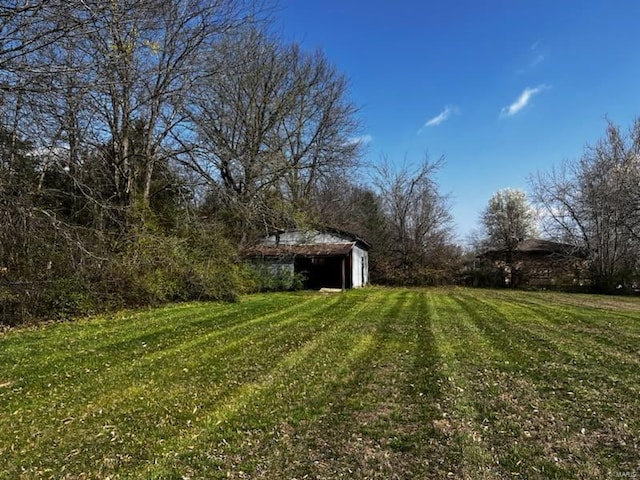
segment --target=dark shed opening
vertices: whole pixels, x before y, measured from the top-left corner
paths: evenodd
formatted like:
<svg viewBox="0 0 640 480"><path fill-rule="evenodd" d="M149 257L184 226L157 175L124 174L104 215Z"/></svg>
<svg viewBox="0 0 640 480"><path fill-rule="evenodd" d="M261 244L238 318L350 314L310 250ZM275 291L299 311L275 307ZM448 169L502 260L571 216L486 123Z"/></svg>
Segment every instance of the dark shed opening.
<svg viewBox="0 0 640 480"><path fill-rule="evenodd" d="M346 256L321 256L309 257L297 256L294 260L294 270L296 274L301 274L304 279L304 288L310 289L331 288L352 288L351 276L345 274L349 267L349 258Z"/></svg>

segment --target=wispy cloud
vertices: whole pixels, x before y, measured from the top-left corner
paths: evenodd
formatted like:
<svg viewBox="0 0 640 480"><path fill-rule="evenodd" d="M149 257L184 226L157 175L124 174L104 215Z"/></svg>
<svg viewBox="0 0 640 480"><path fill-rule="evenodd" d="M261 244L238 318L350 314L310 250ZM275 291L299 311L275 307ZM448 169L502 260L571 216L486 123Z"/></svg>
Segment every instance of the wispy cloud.
<svg viewBox="0 0 640 480"><path fill-rule="evenodd" d="M538 40L531 45L530 49L533 55L533 59L532 59L527 67L532 68L541 63L546 59L545 55L541 52L540 43Z"/></svg>
<svg viewBox="0 0 640 480"><path fill-rule="evenodd" d="M546 60L546 55L543 47L540 41L536 41L531 45L527 54L527 58L526 63L523 67L519 68L516 72L518 74L524 74L535 68Z"/></svg>
<svg viewBox="0 0 640 480"><path fill-rule="evenodd" d="M364 145L368 144L372 142L374 138L371 134L366 134L361 136L350 138L348 142L350 144L359 144Z"/></svg>
<svg viewBox="0 0 640 480"><path fill-rule="evenodd" d="M537 87L533 88L526 87L524 90L518 98L518 99L508 106L502 108L500 115L503 118L512 116L516 114L526 107L530 102L533 97L545 89L550 88L544 84Z"/></svg>
<svg viewBox="0 0 640 480"><path fill-rule="evenodd" d="M418 132L418 134L422 133L426 128L431 127L437 126L441 124L451 117L452 115L461 113L457 106L445 106L444 110L437 115L427 121L424 125Z"/></svg>

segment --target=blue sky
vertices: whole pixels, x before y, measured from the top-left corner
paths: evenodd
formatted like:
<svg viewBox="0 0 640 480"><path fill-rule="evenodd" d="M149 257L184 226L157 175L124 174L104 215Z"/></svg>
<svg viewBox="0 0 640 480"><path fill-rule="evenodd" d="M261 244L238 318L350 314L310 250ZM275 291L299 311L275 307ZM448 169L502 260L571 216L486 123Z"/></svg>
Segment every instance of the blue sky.
<svg viewBox="0 0 640 480"><path fill-rule="evenodd" d="M367 159L375 163L384 155L395 162L419 163L427 153L433 160L444 155L446 164L438 176L442 191L452 195L452 211L460 241L477 226L480 213L494 192L505 187L528 189L528 176L538 170L545 171L565 159L578 159L587 143L594 143L603 135L607 117L626 129L640 112L640 0L554 0L433 0L280 0L277 25L286 40L299 42L307 49L321 48L342 73L350 79L350 96L361 108L362 133L368 137Z"/></svg>

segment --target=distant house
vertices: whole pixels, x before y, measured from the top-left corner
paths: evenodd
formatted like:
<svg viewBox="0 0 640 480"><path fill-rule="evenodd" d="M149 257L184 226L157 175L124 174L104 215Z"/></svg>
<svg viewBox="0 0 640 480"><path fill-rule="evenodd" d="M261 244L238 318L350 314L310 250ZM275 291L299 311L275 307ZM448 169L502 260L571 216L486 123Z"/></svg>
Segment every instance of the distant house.
<svg viewBox="0 0 640 480"><path fill-rule="evenodd" d="M539 239L528 239L518 242L513 249L501 248L489 249L477 258L490 262L492 266L500 272L503 284L509 286L520 286L561 287L582 286L588 283L588 261L584 250L576 246Z"/></svg>
<svg viewBox="0 0 640 480"><path fill-rule="evenodd" d="M303 280L303 286L308 289L332 288L343 289L362 287L369 283L368 251L370 246L366 241L354 234L333 229L321 230L295 230L272 233L252 248L245 250L245 255L275 275L290 274L298 274Z"/></svg>

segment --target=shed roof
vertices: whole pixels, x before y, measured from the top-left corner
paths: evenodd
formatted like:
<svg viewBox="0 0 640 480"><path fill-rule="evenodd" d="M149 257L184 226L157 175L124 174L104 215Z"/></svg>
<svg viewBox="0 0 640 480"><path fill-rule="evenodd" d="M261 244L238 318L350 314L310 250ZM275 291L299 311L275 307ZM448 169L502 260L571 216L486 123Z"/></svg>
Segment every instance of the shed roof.
<svg viewBox="0 0 640 480"><path fill-rule="evenodd" d="M273 235L282 234L289 232L295 232L299 231L306 232L327 233L336 235L346 240L357 243L358 246L366 250L371 249L371 244L362 237L357 234L344 230L327 226L320 226L306 230L299 230L295 229L289 230L274 230L269 233L269 236Z"/></svg>
<svg viewBox="0 0 640 480"><path fill-rule="evenodd" d="M268 257L283 256L293 256L316 257L328 256L347 255L353 248L355 243L320 244L303 244L257 245L245 251L246 255L253 256L264 256Z"/></svg>

